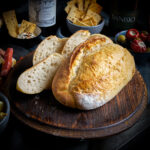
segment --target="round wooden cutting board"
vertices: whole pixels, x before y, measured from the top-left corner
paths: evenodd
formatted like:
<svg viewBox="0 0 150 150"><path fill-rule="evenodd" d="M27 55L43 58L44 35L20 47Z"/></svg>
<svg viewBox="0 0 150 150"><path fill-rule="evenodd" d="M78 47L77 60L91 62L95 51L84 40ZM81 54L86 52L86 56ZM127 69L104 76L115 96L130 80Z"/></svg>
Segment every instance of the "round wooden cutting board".
<svg viewBox="0 0 150 150"><path fill-rule="evenodd" d="M19 75L26 69L32 66L32 59L33 55L30 54L17 64L9 75L7 81L5 85L5 93L10 100L11 104L11 110L17 118L18 118L26 124L35 129L57 136L72 138L78 138L82 139L97 138L103 137L115 134L120 132L130 127L137 121L144 110L146 106L147 102L147 90L143 78L137 70L133 78L122 90L118 95L109 102L101 107L93 110L85 111L74 109L68 108L60 104L54 97L51 90L43 91L42 93L34 95L28 95L20 93L16 89L16 82Z"/></svg>

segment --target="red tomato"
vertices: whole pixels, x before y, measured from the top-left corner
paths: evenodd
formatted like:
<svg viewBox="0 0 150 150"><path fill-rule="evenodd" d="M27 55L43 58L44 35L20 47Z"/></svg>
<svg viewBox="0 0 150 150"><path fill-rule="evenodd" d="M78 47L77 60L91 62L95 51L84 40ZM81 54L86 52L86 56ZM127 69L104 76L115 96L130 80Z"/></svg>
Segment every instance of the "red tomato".
<svg viewBox="0 0 150 150"><path fill-rule="evenodd" d="M134 40L134 39L139 37L139 33L138 30L134 29L129 29L126 34L126 38L129 40Z"/></svg>

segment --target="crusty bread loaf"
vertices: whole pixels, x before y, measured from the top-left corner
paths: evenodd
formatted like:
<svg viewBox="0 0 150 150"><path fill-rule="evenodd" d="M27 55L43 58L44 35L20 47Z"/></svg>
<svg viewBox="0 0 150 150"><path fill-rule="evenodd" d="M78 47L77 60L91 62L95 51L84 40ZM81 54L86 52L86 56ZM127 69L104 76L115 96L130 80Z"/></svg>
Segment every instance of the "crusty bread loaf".
<svg viewBox="0 0 150 150"><path fill-rule="evenodd" d="M129 52L128 50L116 44L111 43L101 46L103 38L99 37L99 38L94 36L89 38L89 39L76 47L71 56L67 58L57 71L54 77L52 84L52 90L55 97L59 102L66 106L79 109L88 110L96 108L103 105L109 101L118 94L121 90L132 78L135 72L135 64L133 56Z"/></svg>
<svg viewBox="0 0 150 150"><path fill-rule="evenodd" d="M91 33L87 30L80 30L76 32L68 39L63 48L62 53L65 57L68 57L73 51L75 47L89 38L90 34Z"/></svg>
<svg viewBox="0 0 150 150"><path fill-rule="evenodd" d="M62 55L57 53L53 53L45 59L32 67L23 72L19 77L17 81L17 90L23 93L28 94L34 94L39 93L44 90L50 88L51 88L52 80L54 76L57 69L62 62L63 61L63 57Z"/></svg>
<svg viewBox="0 0 150 150"><path fill-rule="evenodd" d="M65 38L61 39L55 36L50 36L48 37L41 42L36 49L34 53L33 60L33 65L37 64L39 62L47 57L51 54L56 52L57 53L61 53L62 50L64 45L68 39L69 38Z"/></svg>
<svg viewBox="0 0 150 150"><path fill-rule="evenodd" d="M97 37L95 36L102 38L106 39L105 40L105 41L104 45L109 43L113 43L113 41L108 37L102 34L92 34L91 37L94 37L92 36Z"/></svg>

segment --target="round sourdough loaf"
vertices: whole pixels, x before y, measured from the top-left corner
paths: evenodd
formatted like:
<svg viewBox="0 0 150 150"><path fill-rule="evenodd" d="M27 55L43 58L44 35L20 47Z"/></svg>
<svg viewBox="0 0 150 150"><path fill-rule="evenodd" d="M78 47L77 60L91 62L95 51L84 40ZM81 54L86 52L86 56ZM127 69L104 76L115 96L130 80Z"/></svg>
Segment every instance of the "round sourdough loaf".
<svg viewBox="0 0 150 150"><path fill-rule="evenodd" d="M73 52L71 56L64 61L57 71L54 77L52 84L52 90L55 97L60 103L64 105L69 107L81 109L86 110L94 109L105 104L118 94L121 90L132 78L135 72L135 64L133 56L129 52L128 50L116 44L110 43L106 44L106 38L95 35L90 37L90 38L76 47Z"/></svg>

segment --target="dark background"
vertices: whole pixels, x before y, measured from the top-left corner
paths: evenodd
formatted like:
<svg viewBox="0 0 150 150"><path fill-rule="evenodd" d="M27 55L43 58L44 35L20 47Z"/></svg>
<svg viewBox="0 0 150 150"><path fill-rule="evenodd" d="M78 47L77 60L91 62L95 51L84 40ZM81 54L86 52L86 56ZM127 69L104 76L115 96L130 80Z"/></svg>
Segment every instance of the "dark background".
<svg viewBox="0 0 150 150"><path fill-rule="evenodd" d="M100 139L89 141L84 141L68 139L61 138L48 135L45 134L34 130L26 126L15 118L12 114L10 120L5 132L1 135L0 136L0 150L32 150L37 149L35 150L46 149L51 149L72 150L98 150L102 149L103 150L105 146L104 147L105 142L106 144L105 139ZM28 0L1 0L0 3L0 16L3 11L13 9L17 10L16 11L17 19L20 23L22 19L27 19L28 21ZM141 132L137 137L133 139L127 144L121 148L122 150L141 149L148 149L150 136L150 128L146 128L145 132ZM148 0L139 0L138 3L138 9L137 7L139 21L138 26L139 28L148 30L149 28L148 23L149 9ZM57 0L57 26L61 25L65 21L66 15L64 9L68 0ZM103 6L103 10L109 15L111 14L111 10L113 7L113 0L97 0L97 2ZM113 138L118 140L115 141L111 140L110 144L114 145L123 137L119 136L118 137L120 138ZM131 0L127 2L130 7L130 1L134 1L136 0ZM128 134L124 134L124 137L130 135L129 132ZM147 61L150 62L150 58L147 58ZM2 43L1 39L0 41L0 45ZM2 146L6 146L3 149ZM144 62L142 65L144 66ZM106 143L109 144L109 142ZM124 0L119 0L122 1ZM141 128L142 130L142 125Z"/></svg>
<svg viewBox="0 0 150 150"><path fill-rule="evenodd" d="M137 7L138 17L138 25L143 29L147 29L148 31L148 18L150 13L149 8L148 0L117 0L120 1L123 5L124 9L128 9L129 8L134 9L134 3L138 3ZM0 16L2 12L7 10L14 9L16 10L17 18L20 23L22 19L28 19L28 0L1 0L0 3ZM66 15L64 9L68 0L57 0L57 17L56 15L57 20L57 24L61 24L63 20L64 21L65 21ZM110 15L114 5L115 1L118 1L116 0L97 0L98 3L103 7L103 11L109 14ZM123 4L126 3L125 5Z"/></svg>

